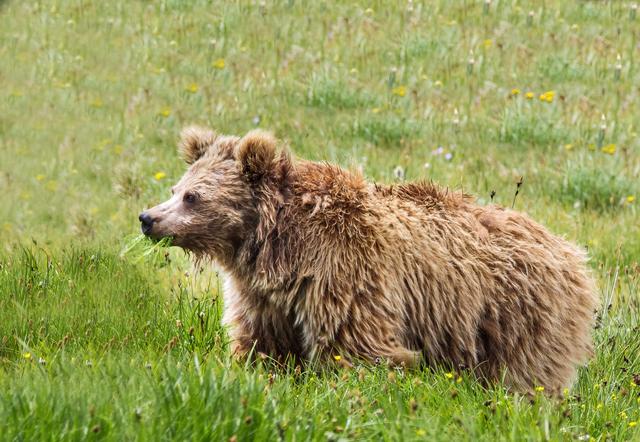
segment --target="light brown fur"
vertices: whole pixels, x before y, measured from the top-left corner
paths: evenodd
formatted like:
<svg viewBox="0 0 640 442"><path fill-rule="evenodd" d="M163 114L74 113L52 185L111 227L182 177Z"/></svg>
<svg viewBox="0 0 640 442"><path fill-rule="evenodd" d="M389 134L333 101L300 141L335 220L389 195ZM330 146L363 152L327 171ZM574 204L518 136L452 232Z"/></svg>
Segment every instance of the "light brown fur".
<svg viewBox="0 0 640 442"><path fill-rule="evenodd" d="M504 378L506 384L524 392L537 384L556 394L571 383L576 367L592 355L591 331L598 302L594 282L587 269L585 253L521 213L496 206L480 206L461 192L450 192L430 183L412 183L393 186L371 185L360 175L329 164L292 160L269 133L253 131L243 138L218 136L204 129L190 128L185 131L179 148L191 168L176 186L174 199L148 211L155 219L152 237L173 236L176 244L215 260L226 274L224 323L228 325L234 352L242 355L254 349L275 356L293 355L306 360L329 360L335 355L373 360L378 358L410 366L421 362L471 368L485 380ZM190 206L180 199L189 192L196 192L199 201Z"/></svg>

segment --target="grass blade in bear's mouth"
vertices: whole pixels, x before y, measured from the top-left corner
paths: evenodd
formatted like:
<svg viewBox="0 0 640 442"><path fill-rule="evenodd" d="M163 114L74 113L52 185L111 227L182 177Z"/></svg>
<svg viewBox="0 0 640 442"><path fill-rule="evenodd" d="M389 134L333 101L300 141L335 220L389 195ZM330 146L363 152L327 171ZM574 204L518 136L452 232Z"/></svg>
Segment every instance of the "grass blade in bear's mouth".
<svg viewBox="0 0 640 442"><path fill-rule="evenodd" d="M163 248L170 247L173 241L173 237L165 237L158 239L151 238L141 234L130 236L125 242L125 245L120 253L120 257L130 256L136 262L147 259L154 254L159 252Z"/></svg>

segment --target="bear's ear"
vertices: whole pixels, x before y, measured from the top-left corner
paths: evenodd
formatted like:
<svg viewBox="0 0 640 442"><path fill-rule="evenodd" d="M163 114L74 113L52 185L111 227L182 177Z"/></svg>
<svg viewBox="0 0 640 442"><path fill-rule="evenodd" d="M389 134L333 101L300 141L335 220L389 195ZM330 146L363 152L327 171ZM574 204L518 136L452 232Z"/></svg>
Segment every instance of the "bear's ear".
<svg viewBox="0 0 640 442"><path fill-rule="evenodd" d="M266 174L272 170L275 166L274 162L276 155L277 141L271 133L257 129L249 132L239 141L236 153L236 157L243 175L251 182L257 182Z"/></svg>
<svg viewBox="0 0 640 442"><path fill-rule="evenodd" d="M217 136L212 130L196 126L188 126L182 130L178 147L179 152L183 160L188 164L192 164L196 161L215 143Z"/></svg>

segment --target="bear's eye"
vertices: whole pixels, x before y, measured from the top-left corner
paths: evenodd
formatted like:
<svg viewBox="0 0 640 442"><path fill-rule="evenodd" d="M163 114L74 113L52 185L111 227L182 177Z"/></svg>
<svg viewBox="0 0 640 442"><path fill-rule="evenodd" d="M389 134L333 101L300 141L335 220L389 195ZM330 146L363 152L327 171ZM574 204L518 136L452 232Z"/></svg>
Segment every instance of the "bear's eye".
<svg viewBox="0 0 640 442"><path fill-rule="evenodd" d="M184 202L191 204L196 202L196 195L188 192L187 194L186 192L183 198Z"/></svg>

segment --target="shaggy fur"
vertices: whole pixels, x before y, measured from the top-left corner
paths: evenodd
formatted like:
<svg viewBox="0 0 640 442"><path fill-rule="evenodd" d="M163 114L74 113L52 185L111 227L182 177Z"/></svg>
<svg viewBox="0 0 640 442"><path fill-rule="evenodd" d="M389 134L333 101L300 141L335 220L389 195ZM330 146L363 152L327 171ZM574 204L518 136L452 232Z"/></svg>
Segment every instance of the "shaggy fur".
<svg viewBox="0 0 640 442"><path fill-rule="evenodd" d="M430 183L412 183L394 186L371 185L362 176L329 164L292 160L271 135L255 130L243 138L219 136L205 129L191 128L184 131L179 149L191 168L174 188L174 198L148 211L154 220L152 237L173 236L175 244L215 260L226 274L224 323L228 325L234 351L241 355L254 349L275 356L293 355L308 360L330 360L335 355L375 360L382 357L394 364L412 366L421 362L471 368L484 380L501 380L523 392L538 384L555 394L570 383L578 366L592 354L591 331L598 302L593 280L586 267L584 252L520 213L497 206L477 206L470 197L459 192L450 192Z"/></svg>

